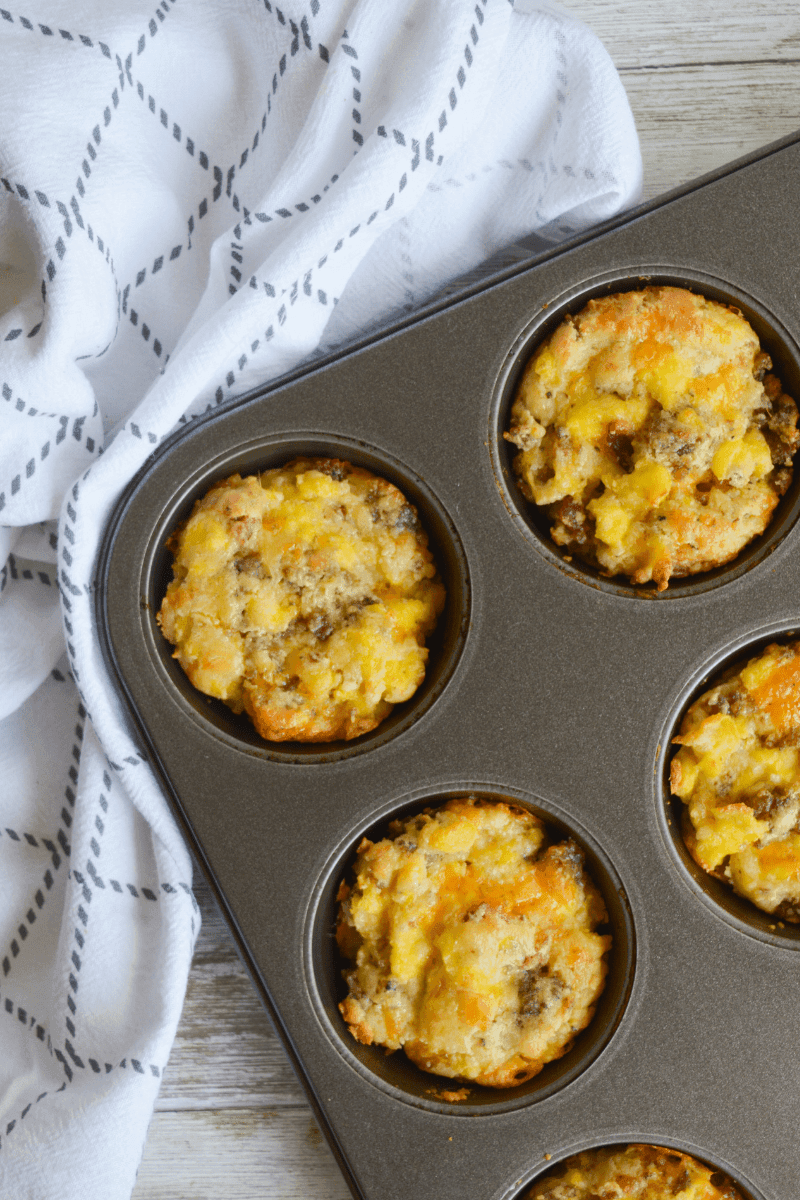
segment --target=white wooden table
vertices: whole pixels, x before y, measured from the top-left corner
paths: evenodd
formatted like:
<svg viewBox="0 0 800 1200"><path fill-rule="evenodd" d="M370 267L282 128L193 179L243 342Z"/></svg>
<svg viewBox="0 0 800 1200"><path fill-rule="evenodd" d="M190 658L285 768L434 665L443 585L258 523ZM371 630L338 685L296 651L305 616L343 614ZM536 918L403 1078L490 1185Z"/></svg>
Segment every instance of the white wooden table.
<svg viewBox="0 0 800 1200"><path fill-rule="evenodd" d="M203 927L190 977L186 1006L156 1108L133 1200L349 1200L350 1194L317 1127L292 1070L249 981L215 903L201 878L195 890L203 915ZM673 0L669 6L648 0L565 0L561 6L585 21L599 34L621 74L637 122L644 162L645 200L800 128L800 4L795 0L748 0Z"/></svg>

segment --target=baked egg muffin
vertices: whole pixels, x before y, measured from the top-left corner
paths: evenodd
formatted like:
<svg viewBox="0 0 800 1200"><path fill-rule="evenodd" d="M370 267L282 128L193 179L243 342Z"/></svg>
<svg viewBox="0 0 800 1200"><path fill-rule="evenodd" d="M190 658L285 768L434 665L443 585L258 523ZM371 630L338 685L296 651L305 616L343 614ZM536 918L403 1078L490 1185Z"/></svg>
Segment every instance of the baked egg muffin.
<svg viewBox="0 0 800 1200"><path fill-rule="evenodd" d="M571 1156L551 1173L539 1180L526 1195L525 1200L743 1200L741 1193L725 1174L699 1162L687 1154L658 1146L634 1144L588 1150Z"/></svg>
<svg viewBox="0 0 800 1200"><path fill-rule="evenodd" d="M800 920L800 641L787 644L772 644L741 668L729 672L690 706L674 741L680 748L672 759L670 772L671 790L684 802L684 839L693 858L705 871L731 885L735 891L766 912L793 923Z"/></svg>
<svg viewBox="0 0 800 1200"><path fill-rule="evenodd" d="M655 286L591 300L575 317L568 316L528 362L514 399L509 430L503 436L521 450L513 465L523 496L549 513L553 541L608 576L623 575L636 585L652 581L663 591L671 578L693 575L729 562L764 529L792 479L792 458L799 444L797 404L784 392L753 329L738 310L676 287Z"/></svg>
<svg viewBox="0 0 800 1200"><path fill-rule="evenodd" d="M339 1007L353 1036L362 1043L403 1050L423 1071L496 1088L510 1088L536 1075L545 1064L563 1055L592 1017L605 980L611 937L596 930L607 918L601 895L585 873L582 852L572 840L548 846L543 822L526 810L467 796L391 825L392 836L375 843L364 839L358 849L353 882L341 884L337 940L342 953L355 964L344 974L350 992Z"/></svg>
<svg viewBox="0 0 800 1200"><path fill-rule="evenodd" d="M376 727L397 704L410 699L424 678L428 652L424 644L444 606L445 594L416 511L395 486L367 471L336 459L297 459L288 465L244 478L237 474L218 482L196 503L188 520L170 538L174 570L157 621L193 686L238 712L246 711L261 736L270 741L322 742L354 738Z"/></svg>

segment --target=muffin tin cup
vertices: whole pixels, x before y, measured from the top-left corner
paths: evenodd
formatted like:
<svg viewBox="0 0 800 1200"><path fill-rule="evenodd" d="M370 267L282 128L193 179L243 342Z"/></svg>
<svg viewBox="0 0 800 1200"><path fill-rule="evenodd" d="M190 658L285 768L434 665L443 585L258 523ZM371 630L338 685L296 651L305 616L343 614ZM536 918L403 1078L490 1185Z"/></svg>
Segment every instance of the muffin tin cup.
<svg viewBox="0 0 800 1200"><path fill-rule="evenodd" d="M450 518L423 481L388 454L354 439L295 434L288 436L265 436L223 452L181 483L168 500L152 533L142 585L146 596L147 640L150 653L164 684L187 713L206 726L208 732L257 755L291 761L332 763L353 754L360 753L398 735L422 715L446 686L455 669L464 646L470 615L470 582L465 556ZM266 471L300 458L341 458L392 482L416 508L447 591L446 607L427 643L429 655L424 681L411 700L396 706L386 719L374 730L349 743L338 741L325 744L269 743L260 738L246 714L235 714L222 702L202 695L190 684L158 626L156 617L172 574L172 555L166 546L170 533L189 517L194 504L213 484L237 472L244 476Z"/></svg>
<svg viewBox="0 0 800 1200"><path fill-rule="evenodd" d="M617 1147L621 1148L631 1144L641 1144L654 1145L688 1154L724 1177L738 1187L743 1200L764 1200L763 1196L739 1175L735 1167L706 1152L702 1147L692 1144L679 1144L668 1138L664 1138L653 1132L632 1131L614 1136L606 1136L600 1139L592 1138L579 1142L557 1155L551 1155L528 1176L522 1185L512 1193L497 1196L497 1200L524 1200L530 1188L560 1166L568 1157L586 1150Z"/></svg>
<svg viewBox="0 0 800 1200"><path fill-rule="evenodd" d="M747 545L732 562L693 576L672 578L666 591L660 593L654 583L635 585L620 577L608 577L550 539L551 519L545 511L528 502L517 487L513 464L519 450L502 437L509 427L513 400L528 361L568 315L576 316L592 299L653 286L680 287L740 311L756 332L762 348L772 356L773 370L789 395L800 398L800 349L790 333L766 306L737 286L701 271L642 264L635 272L606 271L557 297L531 321L512 348L497 381L489 422L492 464L501 498L518 529L552 566L587 584L618 596L672 601L704 593L746 573L768 556L793 526L800 512L800 471L795 472L791 486L779 502L767 529Z"/></svg>
<svg viewBox="0 0 800 1200"><path fill-rule="evenodd" d="M800 532L796 525L800 470L773 527L733 567L675 584L659 597L564 562L515 493L501 430L517 374L548 322L601 291L653 280L681 283L736 304L752 319L779 364L785 389L795 386L800 328L796 280L800 241L790 202L800 186L800 138L795 137L701 183L465 292L353 351L194 422L160 447L124 495L107 531L97 569L97 619L106 658L151 762L215 894L354 1196L367 1200L404 1200L412 1188L441 1200L514 1200L544 1162L586 1145L632 1138L689 1149L728 1170L753 1200L796 1200L800 1158L793 1113L800 1066L795 1009L800 963L791 934L756 928L709 895L682 859L662 778L675 723L696 686L722 661L800 624ZM575 834L617 895L619 954L606 991L612 1006L550 1073L509 1094L446 1103L448 1081L408 1074L397 1054L377 1065L373 1048L350 1044L337 1010L339 970L331 944L335 887L359 836L402 810L466 791L513 799ZM301 453L349 458L391 478L419 508L448 590L447 608L422 692L371 736L326 748L261 743L184 684L154 619L169 572L163 541L198 496L219 477L283 463Z"/></svg>
<svg viewBox="0 0 800 1200"><path fill-rule="evenodd" d="M728 669L741 667L772 643L796 640L800 629L799 623L791 626L781 623L765 630L755 630L735 642L718 649L681 690L664 725L657 762L654 766L655 796L656 811L666 847L680 875L692 893L722 919L741 932L778 949L800 951L800 923L793 923L761 910L722 881L704 871L693 859L687 848L682 834L686 810L685 804L671 792L669 777L670 767L675 751L673 740L678 734L684 715L693 702L713 686Z"/></svg>
<svg viewBox="0 0 800 1200"><path fill-rule="evenodd" d="M512 794L473 783L461 783L432 794L423 792L403 797L381 812L368 826L359 828L324 867L309 904L305 944L306 971L310 998L322 1026L334 1046L353 1069L385 1093L413 1106L444 1114L473 1116L509 1112L548 1098L582 1074L605 1049L623 1018L633 985L636 959L636 939L629 901L613 863L585 829L539 799L519 793ZM342 972L353 964L339 953L333 936L339 907L336 897L340 882L346 879L362 836L374 842L390 835L389 823L425 810L439 808L449 800L468 796L527 809L544 822L549 845L572 838L583 850L586 872L602 894L608 918L596 931L613 936L612 948L606 958L608 975L591 1022L577 1036L565 1055L546 1065L538 1075L518 1087L494 1089L459 1079L454 1080L422 1071L401 1052L388 1055L382 1047L360 1045L349 1032L337 1007L347 994ZM443 1093L466 1092L458 1102L443 1098Z"/></svg>

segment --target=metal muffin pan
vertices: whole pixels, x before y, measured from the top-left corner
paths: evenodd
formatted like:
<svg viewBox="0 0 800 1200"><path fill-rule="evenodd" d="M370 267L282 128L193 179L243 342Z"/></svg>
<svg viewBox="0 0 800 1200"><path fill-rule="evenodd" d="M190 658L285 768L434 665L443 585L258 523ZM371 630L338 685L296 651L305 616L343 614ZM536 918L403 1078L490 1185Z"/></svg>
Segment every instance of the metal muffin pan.
<svg viewBox="0 0 800 1200"><path fill-rule="evenodd" d="M654 281L675 282L737 305L752 321L775 361L786 390L800 397L800 308L797 285L800 239L794 208L800 182L800 134L694 185L478 286L349 352L194 422L159 448L126 492L109 525L96 572L98 625L111 670L191 845L209 879L354 1196L367 1200L401 1200L413 1192L443 1200L516 1200L530 1181L578 1148L637 1140L682 1148L729 1174L749 1200L797 1200L800 1163L795 1113L800 1073L800 938L797 930L751 915L694 871L675 832L677 813L665 783L670 739L685 707L711 672L800 625L800 468L771 528L730 567L672 585L665 594L603 578L564 556L515 490L503 431L514 385L532 349L555 322L594 295ZM568 831L584 846L593 876L605 894L615 941L607 987L595 1020L568 1055L516 1090L473 1089L464 1103L448 1103L440 1093L455 1085L351 1039L335 1006L341 994L332 930L335 890L363 833L380 831L392 817L468 792L510 799L539 813L555 832ZM170 572L165 537L215 479L316 453L352 459L397 482L419 509L449 592L425 685L370 736L322 747L264 743L226 709L194 692L175 665L154 620Z"/></svg>

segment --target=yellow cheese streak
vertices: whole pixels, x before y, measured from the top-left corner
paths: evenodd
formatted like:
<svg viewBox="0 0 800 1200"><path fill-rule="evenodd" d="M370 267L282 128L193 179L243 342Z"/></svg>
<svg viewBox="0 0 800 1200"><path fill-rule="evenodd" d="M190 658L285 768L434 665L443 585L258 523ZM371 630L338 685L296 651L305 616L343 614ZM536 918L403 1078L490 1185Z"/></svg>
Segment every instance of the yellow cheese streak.
<svg viewBox="0 0 800 1200"><path fill-rule="evenodd" d="M261 736L270 740L326 741L353 738L375 727L395 705L410 698L423 680L428 652L425 645L446 598L415 510L392 484L340 460L301 460L247 479L235 475L216 484L196 505L186 524L173 535L174 573L158 616L163 633L176 648L175 655L194 686L238 712L246 709Z"/></svg>
<svg viewBox="0 0 800 1200"><path fill-rule="evenodd" d="M699 1162L690 1155L667 1148L649 1145L634 1144L627 1146L606 1147L574 1154L551 1173L538 1181L526 1195L525 1200L742 1200L741 1193L725 1174Z"/></svg>
<svg viewBox="0 0 800 1200"><path fill-rule="evenodd" d="M662 591L670 578L697 573L727 562L765 528L780 497L790 484L792 456L798 444L796 404L782 390L750 324L735 310L679 288L653 287L592 300L575 318L567 317L528 363L514 400L510 429L504 436L521 450L513 465L524 496L551 514L553 540L609 575L624 574L637 584L653 580Z"/></svg>
<svg viewBox="0 0 800 1200"><path fill-rule="evenodd" d="M425 1071L495 1087L511 1087L537 1074L546 1063L562 1055L591 1018L604 983L610 938L595 931L606 915L600 895L584 873L581 853L572 842L546 847L543 825L532 814L508 805L467 799L450 800L444 807L395 825L395 837L359 846L354 885L343 884L339 895L342 905L337 935L342 952L356 963L346 974L350 994L340 1007L353 1035L360 1041L400 1049Z"/></svg>
<svg viewBox="0 0 800 1200"><path fill-rule="evenodd" d="M764 910L796 923L800 917L800 642L786 645L773 644L694 702L687 712L675 741L680 747L671 762L671 789L686 805L685 841L700 867L731 884L734 890Z"/></svg>

